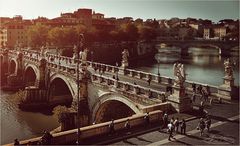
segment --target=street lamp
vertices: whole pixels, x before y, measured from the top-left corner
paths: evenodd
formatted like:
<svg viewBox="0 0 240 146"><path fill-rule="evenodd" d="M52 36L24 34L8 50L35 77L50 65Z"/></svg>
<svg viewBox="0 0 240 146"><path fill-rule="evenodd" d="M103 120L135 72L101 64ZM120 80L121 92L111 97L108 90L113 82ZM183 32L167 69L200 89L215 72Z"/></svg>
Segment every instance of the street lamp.
<svg viewBox="0 0 240 146"><path fill-rule="evenodd" d="M160 53L157 53L155 56L156 61L157 59L158 65L158 76L160 76L160 74L159 67L161 58L160 57Z"/></svg>
<svg viewBox="0 0 240 146"><path fill-rule="evenodd" d="M79 79L79 58L80 60L79 52L82 48L83 47L84 39L84 35L82 34L80 34L78 38L79 42L78 43L77 49L75 51L77 52L75 52L77 55L77 67L76 71L77 75L77 108L78 106L77 113L77 130L78 128L77 133L77 145L79 145L80 141L80 117L78 116L80 116L79 112L80 114L79 101L80 103L79 99L80 101L79 88L80 84Z"/></svg>

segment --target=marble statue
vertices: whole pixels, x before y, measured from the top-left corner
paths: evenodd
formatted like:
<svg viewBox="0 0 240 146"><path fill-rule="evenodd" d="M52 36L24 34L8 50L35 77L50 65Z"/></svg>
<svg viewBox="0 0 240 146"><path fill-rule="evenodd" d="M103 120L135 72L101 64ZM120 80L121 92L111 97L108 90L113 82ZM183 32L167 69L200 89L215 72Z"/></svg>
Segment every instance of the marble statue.
<svg viewBox="0 0 240 146"><path fill-rule="evenodd" d="M123 49L125 50L122 52L122 67L124 68L128 67L129 64L128 63L129 51L127 49Z"/></svg>
<svg viewBox="0 0 240 146"><path fill-rule="evenodd" d="M87 57L88 49L86 49L88 48L84 49L84 51L80 51L79 54L81 61L87 61Z"/></svg>
<svg viewBox="0 0 240 146"><path fill-rule="evenodd" d="M224 61L225 73L225 77L229 78L233 78L233 63L229 58L225 60Z"/></svg>
<svg viewBox="0 0 240 146"><path fill-rule="evenodd" d="M76 45L74 45L73 50L73 59L77 59L77 50L78 50Z"/></svg>
<svg viewBox="0 0 240 146"><path fill-rule="evenodd" d="M176 79L175 80L175 84L178 85L183 85L184 81L185 83L186 77L186 76L184 64L180 63L175 63L173 66L174 75Z"/></svg>

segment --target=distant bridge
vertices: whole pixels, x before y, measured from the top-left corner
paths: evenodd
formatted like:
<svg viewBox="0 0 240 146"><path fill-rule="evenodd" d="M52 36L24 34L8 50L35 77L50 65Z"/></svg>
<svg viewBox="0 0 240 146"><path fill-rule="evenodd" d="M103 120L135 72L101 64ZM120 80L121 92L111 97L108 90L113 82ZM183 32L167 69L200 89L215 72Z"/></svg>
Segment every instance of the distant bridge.
<svg viewBox="0 0 240 146"><path fill-rule="evenodd" d="M158 44L165 44L168 46L172 46L177 47L181 49L181 54L185 55L188 54L189 54L189 48L193 47L197 47L202 48L208 47L209 50L209 47L213 49L217 49L218 53L221 55L225 56L229 56L232 50L238 47L239 47L239 41L231 41L213 40L156 40L155 43Z"/></svg>

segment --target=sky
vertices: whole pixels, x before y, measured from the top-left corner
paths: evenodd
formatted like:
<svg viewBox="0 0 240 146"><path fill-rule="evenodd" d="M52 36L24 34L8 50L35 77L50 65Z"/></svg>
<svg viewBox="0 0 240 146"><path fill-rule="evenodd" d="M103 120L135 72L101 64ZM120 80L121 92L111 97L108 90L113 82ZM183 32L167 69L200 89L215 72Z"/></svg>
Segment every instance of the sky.
<svg viewBox="0 0 240 146"><path fill-rule="evenodd" d="M239 0L232 1L230 0L213 0L209 1L205 0L144 0L0 0L0 17L12 17L15 15L22 15L24 19L32 19L41 16L49 18L54 18L60 16L61 12L72 12L80 8L91 8L97 12L105 14L105 17L115 17L119 18L129 16L135 18L133 19L141 18L145 20L150 18L151 19L155 18L158 19L169 19L173 17L185 18L189 17L196 18L208 19L212 20L216 22L222 19L239 19Z"/></svg>

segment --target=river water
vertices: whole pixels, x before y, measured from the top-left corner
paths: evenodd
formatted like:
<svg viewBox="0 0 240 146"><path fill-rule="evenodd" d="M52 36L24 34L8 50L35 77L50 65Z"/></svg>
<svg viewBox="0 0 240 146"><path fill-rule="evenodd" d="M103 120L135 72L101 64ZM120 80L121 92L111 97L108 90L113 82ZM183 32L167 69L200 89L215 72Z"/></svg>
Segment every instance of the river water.
<svg viewBox="0 0 240 146"><path fill-rule="evenodd" d="M42 135L43 130L51 130L59 126L57 119L50 115L45 114L41 113L26 112L22 111L18 108L16 103L11 96L13 93L9 92L5 92L1 91L1 96L0 100L1 106L1 136L1 144L11 143L16 137L20 140L38 136ZM222 78L224 75L224 67L223 62L225 58L219 56L216 51L205 50L203 51L197 48L192 48L194 53L187 57L182 57L173 53L177 51L175 49L171 49L161 50L160 59L160 74L163 76L168 76L173 77L173 72L172 70L174 61L179 61L184 63L186 68L187 79L199 82L218 86L222 84L223 81ZM158 63L151 61L154 59L149 59L147 60L140 60L135 64L133 68L138 70L142 70L147 72L158 73ZM235 84L239 85L239 68L238 57L235 57L236 62L236 66L234 70Z"/></svg>

